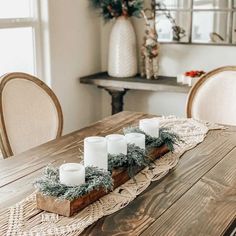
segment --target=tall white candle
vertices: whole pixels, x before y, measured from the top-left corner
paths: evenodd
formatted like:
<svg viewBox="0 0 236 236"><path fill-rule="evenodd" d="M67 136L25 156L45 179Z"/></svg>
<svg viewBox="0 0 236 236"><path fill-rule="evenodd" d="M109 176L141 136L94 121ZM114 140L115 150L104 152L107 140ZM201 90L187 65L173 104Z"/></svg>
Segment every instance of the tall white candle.
<svg viewBox="0 0 236 236"><path fill-rule="evenodd" d="M118 134L111 134L106 136L107 142L108 153L115 155L122 154L127 155L127 142L124 135Z"/></svg>
<svg viewBox="0 0 236 236"><path fill-rule="evenodd" d="M129 133L125 135L125 137L127 141L128 144L134 144L134 145L139 147L143 149L145 149L145 135L140 133Z"/></svg>
<svg viewBox="0 0 236 236"><path fill-rule="evenodd" d="M108 169L108 157L107 146L107 142L106 138L97 136L91 136L93 137L88 137L84 139L84 165L87 166L92 166L100 168L106 170Z"/></svg>
<svg viewBox="0 0 236 236"><path fill-rule="evenodd" d="M85 183L85 168L83 165L76 163L68 163L61 165L59 169L59 178L61 183L66 185L69 186L78 186Z"/></svg>
<svg viewBox="0 0 236 236"><path fill-rule="evenodd" d="M143 119L139 121L139 128L148 135L150 135L150 136L158 138L159 136L159 129L160 123L158 119L156 118L152 118L150 119Z"/></svg>

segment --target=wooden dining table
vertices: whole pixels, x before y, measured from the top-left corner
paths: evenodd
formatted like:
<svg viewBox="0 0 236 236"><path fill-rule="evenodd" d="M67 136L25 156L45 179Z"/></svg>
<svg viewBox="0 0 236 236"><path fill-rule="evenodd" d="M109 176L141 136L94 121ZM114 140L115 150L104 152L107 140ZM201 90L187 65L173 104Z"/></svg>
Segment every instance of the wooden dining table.
<svg viewBox="0 0 236 236"><path fill-rule="evenodd" d="M204 141L192 149L184 153L175 169L174 169L162 179L153 183L142 193L127 206L115 213L100 219L83 231L82 235L123 235L188 236L208 236L231 235L236 225L236 127L227 127L226 129L220 130L209 131ZM40 176L44 167L51 163L57 166L65 162L79 162L81 159L81 151L83 148L83 139L88 136L99 135L104 136L108 134L120 132L123 128L137 123L139 119L151 116L147 114L134 112L122 112L106 118L100 121L82 129L37 147L18 155L0 161L0 212L23 199L35 191L32 183L34 179Z"/></svg>

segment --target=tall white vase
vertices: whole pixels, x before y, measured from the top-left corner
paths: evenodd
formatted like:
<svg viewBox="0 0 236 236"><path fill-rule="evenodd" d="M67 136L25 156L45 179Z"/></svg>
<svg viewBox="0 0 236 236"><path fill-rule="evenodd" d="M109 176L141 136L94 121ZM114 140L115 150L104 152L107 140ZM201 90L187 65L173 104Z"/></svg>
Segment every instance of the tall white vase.
<svg viewBox="0 0 236 236"><path fill-rule="evenodd" d="M109 49L108 68L108 75L115 77L129 77L133 76L137 74L137 60L136 37L134 29L132 24L128 18L122 16L118 18L113 26L110 37Z"/></svg>

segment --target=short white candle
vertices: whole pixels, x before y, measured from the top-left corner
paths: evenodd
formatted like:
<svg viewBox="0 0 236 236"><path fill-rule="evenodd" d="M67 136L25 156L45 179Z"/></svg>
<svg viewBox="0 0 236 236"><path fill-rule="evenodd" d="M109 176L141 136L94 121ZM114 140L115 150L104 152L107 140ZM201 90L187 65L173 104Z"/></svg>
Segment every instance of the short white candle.
<svg viewBox="0 0 236 236"><path fill-rule="evenodd" d="M124 135L118 134L111 134L106 136L107 142L108 153L111 154L115 155L122 154L127 155L127 142Z"/></svg>
<svg viewBox="0 0 236 236"><path fill-rule="evenodd" d="M107 142L106 138L97 136L91 136L93 137L88 137L84 139L84 163L85 167L90 166L97 167L101 169L107 170L108 168L108 157L107 146Z"/></svg>
<svg viewBox="0 0 236 236"><path fill-rule="evenodd" d="M141 149L145 149L145 135L140 133L129 133L125 135L125 137L127 141L128 144L134 144L136 146L140 147Z"/></svg>
<svg viewBox="0 0 236 236"><path fill-rule="evenodd" d="M78 186L85 183L85 168L83 165L76 163L67 163L62 165L61 165L59 169L59 178L61 183L68 186Z"/></svg>
<svg viewBox="0 0 236 236"><path fill-rule="evenodd" d="M177 83L183 83L183 77L184 75L183 74L179 74L178 76L177 74Z"/></svg>
<svg viewBox="0 0 236 236"><path fill-rule="evenodd" d="M160 123L158 119L159 118L153 118L149 119L144 119L140 120L139 125L140 130L141 130L146 133L146 134L151 136L154 137L158 138L159 136L159 129Z"/></svg>
<svg viewBox="0 0 236 236"><path fill-rule="evenodd" d="M186 84L188 84L190 79L191 79L191 77L183 75L183 82L181 83Z"/></svg>

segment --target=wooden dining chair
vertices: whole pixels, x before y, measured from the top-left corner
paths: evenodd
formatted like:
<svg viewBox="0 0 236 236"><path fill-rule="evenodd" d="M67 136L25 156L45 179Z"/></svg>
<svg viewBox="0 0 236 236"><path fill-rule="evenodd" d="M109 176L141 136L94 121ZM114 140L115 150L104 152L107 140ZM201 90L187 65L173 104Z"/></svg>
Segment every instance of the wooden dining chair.
<svg viewBox="0 0 236 236"><path fill-rule="evenodd" d="M189 94L186 107L187 113L188 118L192 117L194 118L227 125L236 125L236 66L226 66L214 70L202 76L198 82L194 85Z"/></svg>
<svg viewBox="0 0 236 236"><path fill-rule="evenodd" d="M50 88L43 82L34 76L24 73L10 73L1 77L0 84L0 141L2 153L4 158L20 153L61 136L63 125L63 117L60 104L56 96Z"/></svg>

